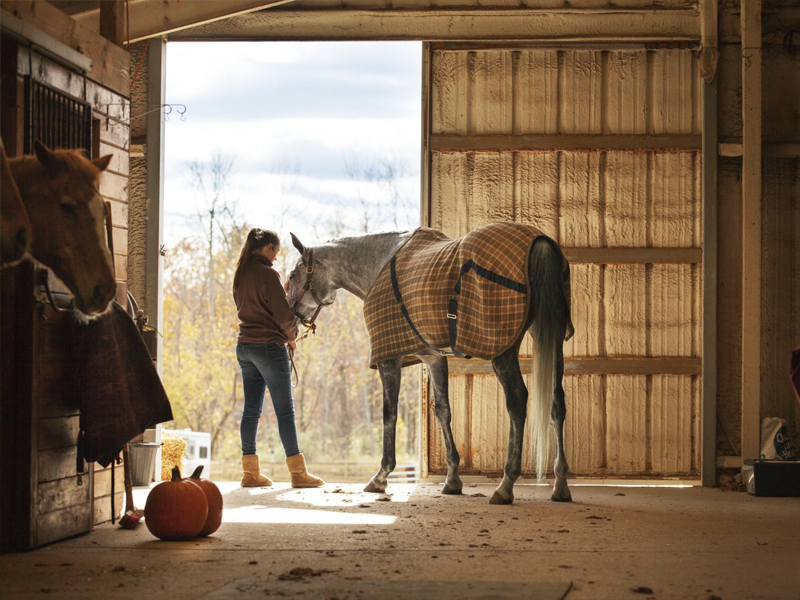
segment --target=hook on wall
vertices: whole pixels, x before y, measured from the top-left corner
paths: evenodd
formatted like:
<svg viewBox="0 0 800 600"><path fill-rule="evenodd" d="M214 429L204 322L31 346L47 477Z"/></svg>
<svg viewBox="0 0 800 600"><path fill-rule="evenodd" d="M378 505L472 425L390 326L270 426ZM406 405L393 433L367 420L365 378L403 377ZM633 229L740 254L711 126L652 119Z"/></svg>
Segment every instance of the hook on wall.
<svg viewBox="0 0 800 600"><path fill-rule="evenodd" d="M108 130L111 119L121 124L129 124L134 120L145 116L157 111L163 111L164 120L169 122L169 116L174 110L179 116L181 121L186 121L185 115L187 111L186 105L174 103L161 104L139 115L129 117L127 121L122 120L111 117L109 107L112 106L126 106L130 109L130 103L114 103L107 104L106 125Z"/></svg>

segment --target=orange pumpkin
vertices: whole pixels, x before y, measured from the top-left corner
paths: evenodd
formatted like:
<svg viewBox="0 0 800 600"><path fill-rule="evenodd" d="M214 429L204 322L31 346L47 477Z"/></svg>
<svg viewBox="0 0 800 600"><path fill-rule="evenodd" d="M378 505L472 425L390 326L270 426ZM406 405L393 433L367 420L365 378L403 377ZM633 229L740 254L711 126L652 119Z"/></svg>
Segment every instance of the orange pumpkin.
<svg viewBox="0 0 800 600"><path fill-rule="evenodd" d="M146 525L153 535L163 540L183 540L197 537L204 527L208 513L208 505L205 492L193 481L189 479L181 479L179 467L174 467L172 471L172 480L163 482L153 488L147 498L144 511Z"/></svg>
<svg viewBox="0 0 800 600"><path fill-rule="evenodd" d="M200 478L203 469L203 465L199 465L189 478L202 489L206 496L208 507L208 513L205 524L198 537L206 537L217 531L222 521L223 509L223 498L219 489L214 483L209 480Z"/></svg>

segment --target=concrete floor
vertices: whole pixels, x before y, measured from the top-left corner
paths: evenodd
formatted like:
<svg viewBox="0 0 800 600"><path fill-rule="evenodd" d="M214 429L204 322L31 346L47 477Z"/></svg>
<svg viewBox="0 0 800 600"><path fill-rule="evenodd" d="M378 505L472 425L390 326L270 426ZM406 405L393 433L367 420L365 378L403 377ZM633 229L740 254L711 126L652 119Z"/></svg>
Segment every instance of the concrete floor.
<svg viewBox="0 0 800 600"><path fill-rule="evenodd" d="M154 600L228 596L227 589L238 598L270 597L264 590L293 568L306 567L323 573L283 583L298 598L331 598L319 592L320 586L343 581L444 581L571 582L567 600L595 598L770 599L800 598L800 499L756 498L743 493L707 489L573 486L573 504L551 504L547 486L517 485L515 505L506 507L488 505L493 485L466 486L462 497L442 497L434 484L392 485L387 496L361 494L359 485L328 485L318 490L292 490L280 483L273 488L243 489L233 484L222 485L226 504L225 522L212 538L183 542L160 542L151 536L143 523L134 532L107 525L90 534L28 553L0 556L1 598L123 599Z"/></svg>

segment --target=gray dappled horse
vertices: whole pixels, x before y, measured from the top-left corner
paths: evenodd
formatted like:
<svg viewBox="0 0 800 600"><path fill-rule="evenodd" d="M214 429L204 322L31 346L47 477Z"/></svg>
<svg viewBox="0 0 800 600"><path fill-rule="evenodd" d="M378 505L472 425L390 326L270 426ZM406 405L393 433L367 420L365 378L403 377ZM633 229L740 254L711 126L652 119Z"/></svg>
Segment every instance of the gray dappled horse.
<svg viewBox="0 0 800 600"><path fill-rule="evenodd" d="M530 245L528 311L522 333L508 350L492 358L492 365L505 393L510 422L509 444L503 479L490 500L491 504L510 504L513 500L513 485L521 473L523 437L527 410L528 391L520 369L518 354L526 330L533 336L534 383L533 388L532 443L538 479L545 473L549 446L547 422L552 422L556 449L554 470L556 479L551 499L555 501L571 501L566 477L568 468L564 450L563 427L566 412L563 385L563 342L572 333L568 286L568 266L557 244L543 234ZM311 327L321 308L333 303L338 289L345 289L364 301L382 270L415 232L391 232L341 239L306 248L292 233L293 244L302 256L290 274L287 289L289 303L298 318ZM448 359L440 353L427 351L417 356L428 368L434 392L436 417L441 427L446 447L448 471L442 494L461 494L462 485L458 472L460 458L453 439L448 390ZM386 492L388 476L396 466L395 440L402 358L380 361L377 366L383 386L384 442L381 468L364 489L368 492L381 493Z"/></svg>

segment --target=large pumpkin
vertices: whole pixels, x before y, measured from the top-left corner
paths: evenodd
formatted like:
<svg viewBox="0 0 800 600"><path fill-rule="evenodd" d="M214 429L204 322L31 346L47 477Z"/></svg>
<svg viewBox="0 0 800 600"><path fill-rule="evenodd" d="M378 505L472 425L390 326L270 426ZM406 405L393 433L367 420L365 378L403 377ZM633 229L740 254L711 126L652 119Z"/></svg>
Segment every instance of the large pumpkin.
<svg viewBox="0 0 800 600"><path fill-rule="evenodd" d="M145 522L148 528L153 535L163 540L183 540L197 537L204 527L208 513L208 504L205 493L196 483L189 479L181 479L179 467L174 467L172 471L172 480L163 482L154 487L149 494L145 506Z"/></svg>
<svg viewBox="0 0 800 600"><path fill-rule="evenodd" d="M219 489L214 483L209 480L200 478L203 469L203 465L199 465L189 478L202 489L206 496L208 507L208 513L205 524L198 537L206 537L217 531L222 521L223 509L223 498Z"/></svg>

